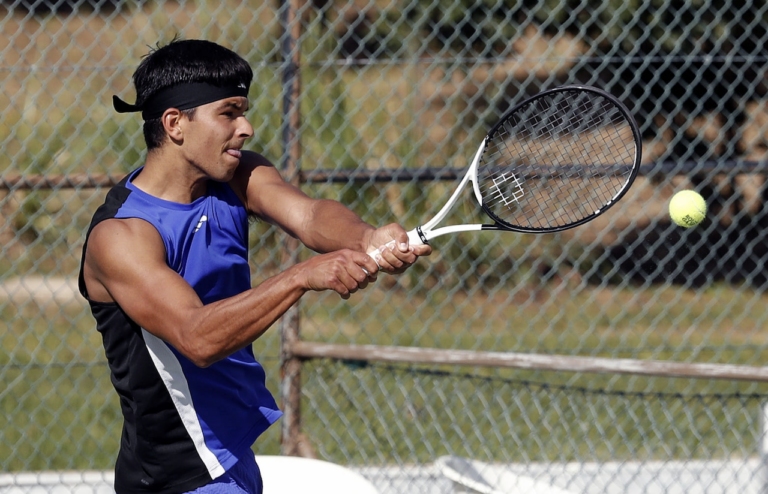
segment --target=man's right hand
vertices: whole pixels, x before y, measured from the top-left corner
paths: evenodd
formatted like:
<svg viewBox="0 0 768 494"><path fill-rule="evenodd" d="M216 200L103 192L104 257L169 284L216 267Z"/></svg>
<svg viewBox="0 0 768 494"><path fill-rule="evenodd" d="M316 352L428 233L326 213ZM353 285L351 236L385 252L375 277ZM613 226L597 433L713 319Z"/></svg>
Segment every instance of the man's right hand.
<svg viewBox="0 0 768 494"><path fill-rule="evenodd" d="M375 261L366 254L348 249L344 249L330 253L317 255L295 266L300 272L303 279L303 285L309 290L317 291L334 290L344 299L349 299L350 295L361 289L366 288L369 283L376 281L376 274L379 268Z"/></svg>

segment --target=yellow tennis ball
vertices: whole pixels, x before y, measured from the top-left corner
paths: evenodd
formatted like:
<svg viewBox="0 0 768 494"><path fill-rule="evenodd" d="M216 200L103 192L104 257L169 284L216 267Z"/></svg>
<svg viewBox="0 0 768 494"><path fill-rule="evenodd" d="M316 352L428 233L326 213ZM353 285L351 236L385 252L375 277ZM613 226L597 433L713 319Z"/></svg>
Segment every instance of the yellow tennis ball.
<svg viewBox="0 0 768 494"><path fill-rule="evenodd" d="M707 209L706 203L703 197L698 193L692 190L684 190L675 194L670 201L669 206L669 213L671 218L677 225L685 227L692 227L697 225L704 219Z"/></svg>

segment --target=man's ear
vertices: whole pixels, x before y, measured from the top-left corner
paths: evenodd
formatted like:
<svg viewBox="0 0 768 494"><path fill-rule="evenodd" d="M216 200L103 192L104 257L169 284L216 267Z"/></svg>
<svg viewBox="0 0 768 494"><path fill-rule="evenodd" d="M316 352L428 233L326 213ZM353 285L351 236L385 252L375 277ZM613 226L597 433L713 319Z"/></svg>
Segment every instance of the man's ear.
<svg viewBox="0 0 768 494"><path fill-rule="evenodd" d="M184 117L181 111L175 108L168 108L162 115L161 119L164 129L171 140L177 143L183 141L183 131L181 122Z"/></svg>

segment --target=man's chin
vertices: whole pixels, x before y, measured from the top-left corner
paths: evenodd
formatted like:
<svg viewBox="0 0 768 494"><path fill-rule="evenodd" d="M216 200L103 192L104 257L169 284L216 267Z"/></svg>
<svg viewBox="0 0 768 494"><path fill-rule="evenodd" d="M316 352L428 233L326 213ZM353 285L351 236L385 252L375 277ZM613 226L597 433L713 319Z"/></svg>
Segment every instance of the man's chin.
<svg viewBox="0 0 768 494"><path fill-rule="evenodd" d="M238 166L233 167L227 164L226 168L223 167L215 173L209 173L209 179L214 181L221 182L227 182L231 181L234 177Z"/></svg>
<svg viewBox="0 0 768 494"><path fill-rule="evenodd" d="M223 181L227 181L231 180L234 176L237 170L240 165L241 160L239 157L237 158L226 152L222 165L222 171L223 177L216 180Z"/></svg>
<svg viewBox="0 0 768 494"><path fill-rule="evenodd" d="M235 170L231 170L233 171L229 172L224 176L222 178L218 179L218 181L223 182L228 182L232 180L234 178L235 174Z"/></svg>

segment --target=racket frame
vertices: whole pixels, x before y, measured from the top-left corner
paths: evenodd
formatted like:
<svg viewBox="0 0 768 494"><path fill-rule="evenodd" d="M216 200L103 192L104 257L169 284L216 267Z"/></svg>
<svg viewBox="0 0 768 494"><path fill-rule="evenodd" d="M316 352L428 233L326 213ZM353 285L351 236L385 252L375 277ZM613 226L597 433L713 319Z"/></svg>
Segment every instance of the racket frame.
<svg viewBox="0 0 768 494"><path fill-rule="evenodd" d="M595 87L580 85L566 85L543 91L517 104L503 115L483 140L466 174L450 198L435 216L428 222L408 232L409 242L415 245L428 243L433 238L452 233L471 231L511 231L521 233L553 233L573 228L588 222L607 210L623 197L637 176L642 156L642 143L638 125L626 106L613 95ZM477 170L488 142L508 119L521 108L537 100L555 93L575 90L594 93L612 102L624 117L632 132L635 143L635 155L632 168L623 187L608 201L593 213L579 220L559 226L538 228L522 227L508 223L497 217L483 201L477 178ZM454 225L433 229L437 224L444 219L457 201L468 181L472 181L475 197L485 213L494 220L494 224L468 224Z"/></svg>

